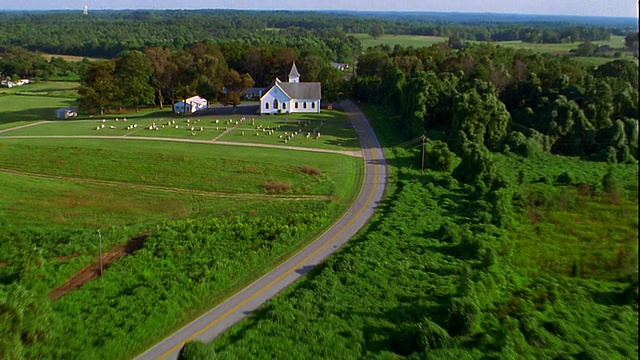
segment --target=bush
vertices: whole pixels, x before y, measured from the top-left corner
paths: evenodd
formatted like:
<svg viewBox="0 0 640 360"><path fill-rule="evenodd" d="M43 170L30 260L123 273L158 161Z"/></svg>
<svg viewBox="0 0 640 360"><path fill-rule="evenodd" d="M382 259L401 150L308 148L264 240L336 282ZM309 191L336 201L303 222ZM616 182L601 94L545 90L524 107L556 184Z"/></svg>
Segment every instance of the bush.
<svg viewBox="0 0 640 360"><path fill-rule="evenodd" d="M427 158L427 167L432 170L444 172L450 172L452 169L454 164L455 154L449 150L447 144L441 141L435 141L427 152L426 156Z"/></svg>
<svg viewBox="0 0 640 360"><path fill-rule="evenodd" d="M596 156L596 160L599 161L610 163L616 163L617 161L617 153L614 147L612 146L608 146L598 152Z"/></svg>
<svg viewBox="0 0 640 360"><path fill-rule="evenodd" d="M425 319L419 327L419 341L421 349L425 352L432 350L444 348L451 346L452 340L448 332L437 324L429 319Z"/></svg>
<svg viewBox="0 0 640 360"><path fill-rule="evenodd" d="M319 169L309 166L302 166L300 169L300 171L308 175L321 175L322 173L323 172Z"/></svg>
<svg viewBox="0 0 640 360"><path fill-rule="evenodd" d="M638 280L637 278L629 284L621 294L621 300L623 304L631 304L637 307L638 303L639 290L638 287ZM637 271L636 274L637 277Z"/></svg>
<svg viewBox="0 0 640 360"><path fill-rule="evenodd" d="M454 244L459 242L461 238L460 232L460 228L454 223L450 221L446 221L438 229L435 234L440 241Z"/></svg>
<svg viewBox="0 0 640 360"><path fill-rule="evenodd" d="M618 180L615 176L611 167L605 174L602 179L602 188L609 201L612 203L617 203L622 195L623 192Z"/></svg>
<svg viewBox="0 0 640 360"><path fill-rule="evenodd" d="M512 204L513 192L508 188L502 188L490 192L488 197L492 206L491 209L492 220L494 224L499 227L505 227L512 224L514 222L513 217L513 208Z"/></svg>
<svg viewBox="0 0 640 360"><path fill-rule="evenodd" d="M263 183L262 187L268 192L271 193L281 193L292 190L292 186L291 184L279 181L274 181L272 182L267 182Z"/></svg>
<svg viewBox="0 0 640 360"><path fill-rule="evenodd" d="M543 146L539 141L542 141L542 138L538 139L531 138L526 136L520 132L516 131L511 131L507 136L504 143L503 152L506 153L511 152L518 155L529 158L535 157L539 155L544 151Z"/></svg>
<svg viewBox="0 0 640 360"><path fill-rule="evenodd" d="M420 343L419 334L420 329L416 326L411 324L403 324L398 327L398 330L391 335L390 342L390 347L393 352L400 355L406 356L410 355L419 350Z"/></svg>
<svg viewBox="0 0 640 360"><path fill-rule="evenodd" d="M480 181L484 182L489 187L491 186L496 174L494 163L487 148L482 145L472 143L468 143L463 146L463 152L461 156L462 162L457 166L453 172L453 177L462 182L473 183Z"/></svg>
<svg viewBox="0 0 640 360"><path fill-rule="evenodd" d="M574 183L574 180L571 174L565 171L556 178L556 183L562 185L570 185Z"/></svg>
<svg viewBox="0 0 640 360"><path fill-rule="evenodd" d="M481 316L481 311L475 302L470 297L463 297L461 298L454 298L452 299L449 311L449 332L454 335L467 335L475 333L477 331Z"/></svg>
<svg viewBox="0 0 640 360"><path fill-rule="evenodd" d="M178 356L178 360L212 360L216 358L215 350L214 347L201 341L188 341L182 348Z"/></svg>

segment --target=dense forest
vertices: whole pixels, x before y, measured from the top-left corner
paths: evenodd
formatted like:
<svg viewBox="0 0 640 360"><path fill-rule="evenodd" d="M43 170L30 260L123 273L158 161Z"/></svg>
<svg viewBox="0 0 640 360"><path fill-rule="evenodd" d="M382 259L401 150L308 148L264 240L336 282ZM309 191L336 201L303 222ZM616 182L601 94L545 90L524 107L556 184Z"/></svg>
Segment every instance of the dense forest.
<svg viewBox="0 0 640 360"><path fill-rule="evenodd" d="M632 61L616 60L592 69L583 67L566 57L557 57L481 43L468 45L457 51L443 43L429 48L411 49L396 47L391 52L378 48L370 48L358 59L358 75L352 79L354 98L370 103L383 104L401 115L401 125L409 129L411 138L426 135L448 141L454 149L468 151L474 149L470 144L481 145L493 151L514 152L524 156L533 156L542 152L576 156L584 156L610 162L635 162L638 157L638 64Z"/></svg>
<svg viewBox="0 0 640 360"><path fill-rule="evenodd" d="M347 33L368 33L373 26L383 27L386 33L443 36L457 36L462 39L482 41L491 40L496 41L517 40L549 43L594 41L608 39L611 34L624 35L637 30L637 21L633 19L612 19L608 20L554 17L541 18L535 17L482 16L468 17L459 15L390 13L356 13L212 10L192 11L91 11L86 17L80 12L0 12L0 48L19 46L43 52L107 58L115 57L127 50L141 50L147 47L166 47L173 51L207 40L240 42L244 44L289 46L299 48L311 45L316 46L333 61L351 62L359 53L358 43ZM274 29L289 29L285 32L274 32Z"/></svg>

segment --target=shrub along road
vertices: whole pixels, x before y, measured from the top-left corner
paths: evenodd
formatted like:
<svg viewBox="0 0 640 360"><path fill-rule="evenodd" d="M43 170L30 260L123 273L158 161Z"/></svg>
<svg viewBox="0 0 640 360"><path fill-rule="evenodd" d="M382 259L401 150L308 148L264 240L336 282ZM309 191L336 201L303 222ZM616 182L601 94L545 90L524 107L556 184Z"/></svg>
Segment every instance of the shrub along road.
<svg viewBox="0 0 640 360"><path fill-rule="evenodd" d="M208 312L168 337L137 357L141 360L152 359L177 359L180 350L185 342L192 340L210 341L255 310L262 304L311 270L345 243L368 222L383 197L387 180L387 170L384 154L373 130L364 116L351 101L341 103L343 108L349 117L359 137L365 161L365 171L363 184L357 199L350 208L331 228L302 250L256 281Z"/></svg>

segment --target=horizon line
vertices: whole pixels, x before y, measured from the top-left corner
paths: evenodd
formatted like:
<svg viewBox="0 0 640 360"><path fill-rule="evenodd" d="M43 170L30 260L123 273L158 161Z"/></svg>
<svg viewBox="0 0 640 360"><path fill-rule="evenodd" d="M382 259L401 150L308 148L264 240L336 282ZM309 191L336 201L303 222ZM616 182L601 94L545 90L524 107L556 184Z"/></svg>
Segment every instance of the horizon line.
<svg viewBox="0 0 640 360"><path fill-rule="evenodd" d="M518 13L486 12L445 11L423 10L382 10L342 9L292 9L282 8L264 9L242 8L223 8L219 7L185 8L172 7L158 8L107 8L103 7L97 8L88 7L88 11L169 11L173 10L188 11L211 10L229 10L253 12L272 12L276 11L295 12L345 12L368 13L407 13L454 14L502 15L511 16L535 16L558 17L591 18L607 18L630 19L639 19L639 17L629 16L591 15L559 14L533 13ZM82 12L82 8L51 8L47 9L43 8L33 9L0 9L0 12L26 12L65 11Z"/></svg>

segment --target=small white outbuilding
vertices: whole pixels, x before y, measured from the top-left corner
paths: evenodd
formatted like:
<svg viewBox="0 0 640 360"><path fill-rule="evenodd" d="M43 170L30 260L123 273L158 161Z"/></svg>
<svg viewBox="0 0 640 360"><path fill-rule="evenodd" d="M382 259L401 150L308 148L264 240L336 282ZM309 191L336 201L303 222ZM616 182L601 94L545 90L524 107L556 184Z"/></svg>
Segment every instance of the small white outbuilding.
<svg viewBox="0 0 640 360"><path fill-rule="evenodd" d="M208 107L208 101L200 96L194 96L182 101L174 104L174 112L177 113L194 113L194 112Z"/></svg>
<svg viewBox="0 0 640 360"><path fill-rule="evenodd" d="M55 113L56 117L57 118L61 119L65 119L78 116L77 115L77 109L74 107L69 107L65 108L57 109Z"/></svg>

